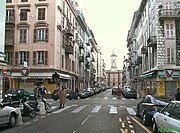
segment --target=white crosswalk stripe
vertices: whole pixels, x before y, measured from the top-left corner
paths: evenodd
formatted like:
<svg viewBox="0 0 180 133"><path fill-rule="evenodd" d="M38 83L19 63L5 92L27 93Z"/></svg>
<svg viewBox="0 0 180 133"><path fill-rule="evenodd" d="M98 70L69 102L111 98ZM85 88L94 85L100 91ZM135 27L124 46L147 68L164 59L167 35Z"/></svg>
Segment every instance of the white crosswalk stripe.
<svg viewBox="0 0 180 133"><path fill-rule="evenodd" d="M70 107L71 109L71 113L75 114L79 113L85 109L86 108L90 106L91 105L70 105L66 106L63 108L57 110L51 113L55 114L60 113L64 111L69 109ZM125 109L128 113L130 115L136 115L136 111L135 113L134 108L137 108L134 106L130 107L122 106L117 106L117 107L113 105L108 105L105 107L109 108L109 112L107 113L112 114L118 114L118 110ZM91 109L90 112L90 113L94 113L95 114L100 113L100 111L102 107L102 105L95 105L95 107L94 105L92 109L91 107L87 109Z"/></svg>

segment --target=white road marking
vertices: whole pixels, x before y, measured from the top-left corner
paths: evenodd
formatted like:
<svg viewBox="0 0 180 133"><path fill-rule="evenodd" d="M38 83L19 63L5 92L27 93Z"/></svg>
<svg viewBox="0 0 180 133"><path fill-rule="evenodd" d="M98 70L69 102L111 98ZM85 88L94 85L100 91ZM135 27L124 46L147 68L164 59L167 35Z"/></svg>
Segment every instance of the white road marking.
<svg viewBox="0 0 180 133"><path fill-rule="evenodd" d="M71 113L77 113L84 109L84 107L85 109L87 105L82 105L84 106L81 106L78 108L72 111Z"/></svg>
<svg viewBox="0 0 180 133"><path fill-rule="evenodd" d="M58 107L59 106L51 106L52 109L54 109Z"/></svg>
<svg viewBox="0 0 180 133"><path fill-rule="evenodd" d="M110 109L109 113L112 114L117 114L117 107L111 106Z"/></svg>
<svg viewBox="0 0 180 133"><path fill-rule="evenodd" d="M126 109L130 115L136 115L136 113L132 107L126 107Z"/></svg>
<svg viewBox="0 0 180 133"><path fill-rule="evenodd" d="M65 106L65 107L54 112L51 113L59 113L73 106Z"/></svg>
<svg viewBox="0 0 180 133"><path fill-rule="evenodd" d="M95 98L93 99L99 99L97 98L99 97Z"/></svg>
<svg viewBox="0 0 180 133"><path fill-rule="evenodd" d="M91 115L90 115L80 124L83 124L88 120Z"/></svg>
<svg viewBox="0 0 180 133"><path fill-rule="evenodd" d="M106 99L108 99L108 97L103 98Z"/></svg>
<svg viewBox="0 0 180 133"><path fill-rule="evenodd" d="M92 109L91 113L98 113L101 107L101 105L97 106L95 106L93 110Z"/></svg>
<svg viewBox="0 0 180 133"><path fill-rule="evenodd" d="M125 98L121 98L123 100L127 100Z"/></svg>
<svg viewBox="0 0 180 133"><path fill-rule="evenodd" d="M114 100L118 98L114 97L112 99Z"/></svg>

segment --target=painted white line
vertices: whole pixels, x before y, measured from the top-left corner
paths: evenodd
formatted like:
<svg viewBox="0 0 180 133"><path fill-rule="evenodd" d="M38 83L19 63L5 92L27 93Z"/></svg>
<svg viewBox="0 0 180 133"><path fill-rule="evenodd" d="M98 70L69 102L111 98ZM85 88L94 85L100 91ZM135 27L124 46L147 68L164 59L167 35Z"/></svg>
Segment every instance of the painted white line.
<svg viewBox="0 0 180 133"><path fill-rule="evenodd" d="M122 127L125 128L125 123L122 123Z"/></svg>
<svg viewBox="0 0 180 133"><path fill-rule="evenodd" d="M108 97L103 98L106 99L108 99Z"/></svg>
<svg viewBox="0 0 180 133"><path fill-rule="evenodd" d="M74 107L79 105L70 105L73 107Z"/></svg>
<svg viewBox="0 0 180 133"><path fill-rule="evenodd" d="M117 114L117 107L115 107L111 106L110 108L110 112L108 113L113 114Z"/></svg>
<svg viewBox="0 0 180 133"><path fill-rule="evenodd" d="M99 98L95 98L93 99L97 99Z"/></svg>
<svg viewBox="0 0 180 133"><path fill-rule="evenodd" d="M85 109L87 105L82 105L84 106L81 106L78 108L72 111L71 113L77 113L84 109L84 107Z"/></svg>
<svg viewBox="0 0 180 133"><path fill-rule="evenodd" d="M52 113L56 114L54 113L59 113L73 106L65 106L65 107L56 111L52 112Z"/></svg>
<svg viewBox="0 0 180 133"><path fill-rule="evenodd" d="M121 98L123 100L127 100L125 98Z"/></svg>
<svg viewBox="0 0 180 133"><path fill-rule="evenodd" d="M131 125L128 126L131 128L133 128L133 126Z"/></svg>
<svg viewBox="0 0 180 133"><path fill-rule="evenodd" d="M80 124L83 124L88 120L91 115L90 115Z"/></svg>
<svg viewBox="0 0 180 133"><path fill-rule="evenodd" d="M114 97L112 99L114 100L118 98Z"/></svg>
<svg viewBox="0 0 180 133"><path fill-rule="evenodd" d="M132 99L130 100L134 100L136 99Z"/></svg>
<svg viewBox="0 0 180 133"><path fill-rule="evenodd" d="M122 122L122 120L123 119L119 118L119 122Z"/></svg>
<svg viewBox="0 0 180 133"><path fill-rule="evenodd" d="M40 119L35 119L32 121L38 121Z"/></svg>
<svg viewBox="0 0 180 133"><path fill-rule="evenodd" d="M92 109L91 113L98 113L101 107L101 105L97 106L95 106L93 110Z"/></svg>
<svg viewBox="0 0 180 133"><path fill-rule="evenodd" d="M28 122L24 123L24 125L27 125L31 123L32 122Z"/></svg>
<svg viewBox="0 0 180 133"><path fill-rule="evenodd" d="M52 109L54 109L58 107L59 106L51 106Z"/></svg>
<svg viewBox="0 0 180 133"><path fill-rule="evenodd" d="M76 131L73 131L73 133L76 133Z"/></svg>
<svg viewBox="0 0 180 133"><path fill-rule="evenodd" d="M133 108L129 107L126 107L126 109L130 115L136 115L136 113Z"/></svg>

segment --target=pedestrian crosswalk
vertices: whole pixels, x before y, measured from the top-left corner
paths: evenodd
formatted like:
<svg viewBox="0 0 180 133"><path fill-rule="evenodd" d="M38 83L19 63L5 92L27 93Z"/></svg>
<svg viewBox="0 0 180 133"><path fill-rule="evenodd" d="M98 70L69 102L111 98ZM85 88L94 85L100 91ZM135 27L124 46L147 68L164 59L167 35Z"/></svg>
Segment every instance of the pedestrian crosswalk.
<svg viewBox="0 0 180 133"><path fill-rule="evenodd" d="M122 98L112 97L107 97L101 98L97 97L93 98L95 97L89 97L85 99L82 100L86 100L95 99L96 100L100 99L109 100L107 99L117 100L115 99L123 100L127 100L127 99L123 97ZM131 98L129 99L128 100L137 100L132 98Z"/></svg>
<svg viewBox="0 0 180 133"><path fill-rule="evenodd" d="M123 106L109 105L105 106L107 105L80 105L74 104L76 105L68 105L61 109L55 110L57 111L51 112L55 114L60 113L66 110L66 112L68 112L72 114L76 114L81 112L85 110L88 111L90 112L88 113L91 113L96 114L100 112L100 109L101 111L103 107L104 110L102 111L105 111L110 114L118 114L118 110L119 112L123 109L130 115L136 115L136 113L134 109L136 108L135 106L129 107ZM106 110L108 109L109 111Z"/></svg>

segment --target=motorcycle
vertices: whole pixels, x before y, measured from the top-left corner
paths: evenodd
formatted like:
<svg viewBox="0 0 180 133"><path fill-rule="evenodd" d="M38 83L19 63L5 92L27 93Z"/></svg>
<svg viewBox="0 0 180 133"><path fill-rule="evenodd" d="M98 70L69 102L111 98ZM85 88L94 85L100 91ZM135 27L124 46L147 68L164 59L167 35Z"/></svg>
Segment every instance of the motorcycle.
<svg viewBox="0 0 180 133"><path fill-rule="evenodd" d="M25 97L21 99L20 100L20 105L19 106L21 111L21 115L24 116L30 116L28 117L32 118L36 117L36 109L34 108L33 107L29 101L28 101L26 97Z"/></svg>

